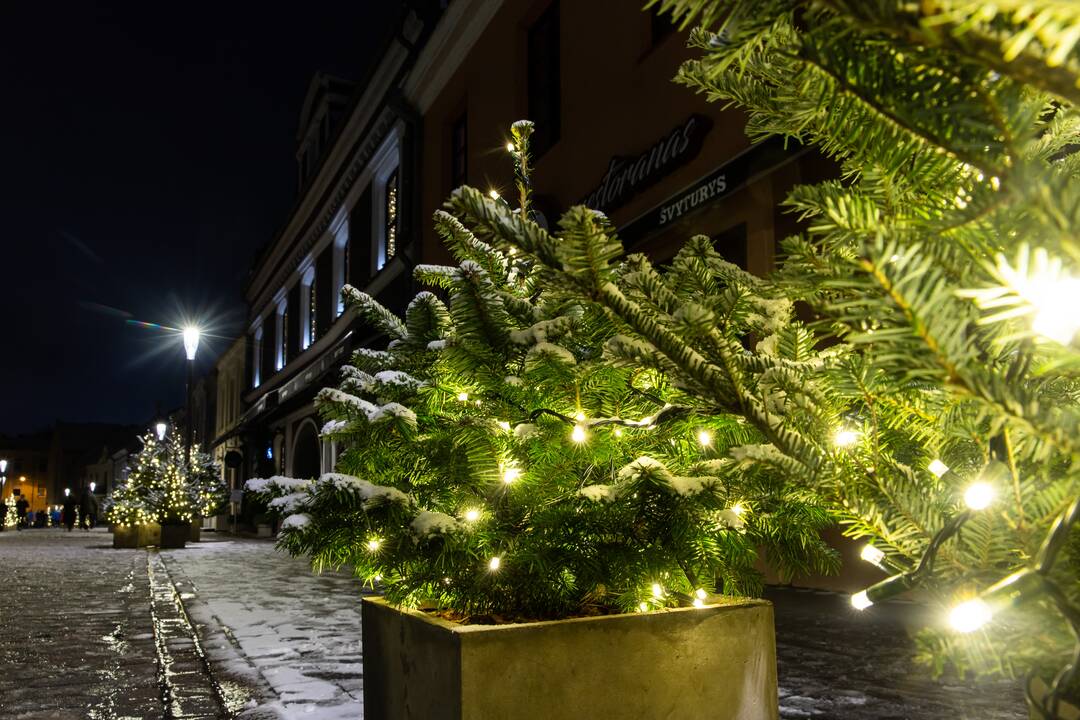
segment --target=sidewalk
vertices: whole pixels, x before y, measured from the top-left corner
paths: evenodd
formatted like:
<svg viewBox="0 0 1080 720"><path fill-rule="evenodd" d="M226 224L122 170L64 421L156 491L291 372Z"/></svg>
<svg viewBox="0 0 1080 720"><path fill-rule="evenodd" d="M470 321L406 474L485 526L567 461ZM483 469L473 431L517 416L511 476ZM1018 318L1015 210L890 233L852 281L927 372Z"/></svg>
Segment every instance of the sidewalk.
<svg viewBox="0 0 1080 720"><path fill-rule="evenodd" d="M334 720L348 718L355 720L363 716L359 583L351 575L332 573L313 576L307 561L274 550L273 542L206 533L201 542L180 550L162 550L159 554L197 630L217 678L237 695L247 692L252 698L239 716L244 720L269 718Z"/></svg>

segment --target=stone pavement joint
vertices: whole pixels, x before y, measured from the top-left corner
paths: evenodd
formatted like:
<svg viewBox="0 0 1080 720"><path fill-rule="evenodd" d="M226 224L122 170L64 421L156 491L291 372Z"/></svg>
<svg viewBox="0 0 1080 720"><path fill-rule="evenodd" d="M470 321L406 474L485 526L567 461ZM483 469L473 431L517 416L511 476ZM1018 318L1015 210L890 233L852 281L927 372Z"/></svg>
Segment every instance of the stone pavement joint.
<svg viewBox="0 0 1080 720"><path fill-rule="evenodd" d="M183 599L157 549L150 549L147 554L146 570L151 590L151 612L154 621L159 683L163 689L166 717L170 720L207 720L233 717L226 707L224 690L215 677L197 634L185 609Z"/></svg>

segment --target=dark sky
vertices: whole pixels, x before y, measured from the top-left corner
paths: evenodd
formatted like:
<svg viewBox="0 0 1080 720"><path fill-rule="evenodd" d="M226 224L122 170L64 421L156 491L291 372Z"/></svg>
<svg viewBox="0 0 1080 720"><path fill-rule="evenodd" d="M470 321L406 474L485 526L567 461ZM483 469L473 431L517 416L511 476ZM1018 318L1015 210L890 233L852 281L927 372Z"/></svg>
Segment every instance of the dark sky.
<svg viewBox="0 0 1080 720"><path fill-rule="evenodd" d="M178 337L125 324L125 317L176 326L185 314L204 317L221 337L200 347L199 368L204 369L243 327L242 286L255 254L285 220L296 194L295 137L298 114L311 76L321 70L358 80L370 65L401 11L397 0L354 0L340 3L179 4L78 2L66 3L4 3L0 17L0 433L36 430L56 420L134 422L148 420L158 402L167 408L183 403L184 354Z"/></svg>

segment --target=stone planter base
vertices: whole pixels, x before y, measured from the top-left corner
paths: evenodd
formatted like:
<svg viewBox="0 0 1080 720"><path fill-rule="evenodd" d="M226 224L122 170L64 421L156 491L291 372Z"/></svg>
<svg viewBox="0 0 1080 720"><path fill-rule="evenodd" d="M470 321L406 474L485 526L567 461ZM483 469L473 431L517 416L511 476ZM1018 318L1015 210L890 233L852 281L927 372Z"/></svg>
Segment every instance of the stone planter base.
<svg viewBox="0 0 1080 720"><path fill-rule="evenodd" d="M159 545L161 537L161 527L157 522L138 525L112 526L113 548L134 548Z"/></svg>
<svg viewBox="0 0 1080 720"><path fill-rule="evenodd" d="M201 533L202 529L201 524L201 519L197 519L191 523L191 526L189 540L192 542L201 542Z"/></svg>
<svg viewBox="0 0 1080 720"><path fill-rule="evenodd" d="M184 548L191 534L191 527L189 523L183 523L181 524L165 524L161 525L161 540L159 547L163 549L169 549Z"/></svg>
<svg viewBox="0 0 1080 720"><path fill-rule="evenodd" d="M778 712L774 627L771 604L756 599L706 607L524 624L463 626L415 611L400 611L379 598L363 598L362 605L364 715L382 720L459 720L593 718L653 720L659 718L709 718L713 720L776 720Z"/></svg>

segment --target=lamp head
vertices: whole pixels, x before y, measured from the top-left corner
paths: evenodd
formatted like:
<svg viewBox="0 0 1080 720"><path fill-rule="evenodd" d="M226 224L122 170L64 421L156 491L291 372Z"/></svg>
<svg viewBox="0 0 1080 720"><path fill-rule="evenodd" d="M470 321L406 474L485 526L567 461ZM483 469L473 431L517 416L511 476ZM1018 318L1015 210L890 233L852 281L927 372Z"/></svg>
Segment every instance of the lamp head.
<svg viewBox="0 0 1080 720"><path fill-rule="evenodd" d="M200 330L194 326L188 326L183 329L183 338L186 355L188 360L194 360L199 343L200 337Z"/></svg>
<svg viewBox="0 0 1080 720"><path fill-rule="evenodd" d="M155 427L156 433L159 441L163 441L167 428L167 424L164 422L158 422Z"/></svg>
<svg viewBox="0 0 1080 720"><path fill-rule="evenodd" d="M6 459L0 459L0 473L5 473L6 471L7 466L8 462Z"/></svg>

